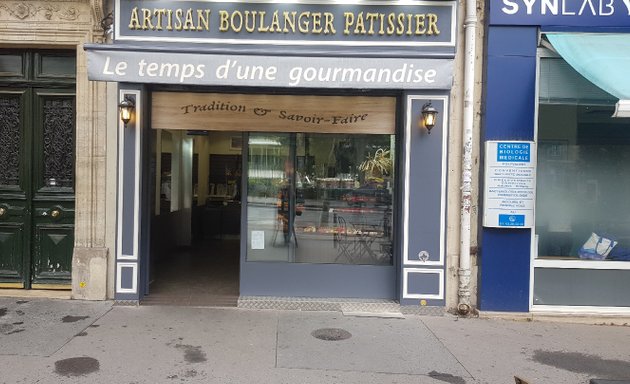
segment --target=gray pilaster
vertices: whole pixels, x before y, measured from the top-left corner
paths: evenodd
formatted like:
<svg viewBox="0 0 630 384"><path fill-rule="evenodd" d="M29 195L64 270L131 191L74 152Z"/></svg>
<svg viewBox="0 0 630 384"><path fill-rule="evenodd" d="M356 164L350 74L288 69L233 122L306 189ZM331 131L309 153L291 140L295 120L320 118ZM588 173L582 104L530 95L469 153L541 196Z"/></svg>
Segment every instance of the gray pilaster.
<svg viewBox="0 0 630 384"><path fill-rule="evenodd" d="M144 100L141 91L130 87L120 86L119 91L119 103L126 97L135 102L135 108L132 118L126 125L120 119L118 125L118 186L117 219L116 268L115 300L139 300L140 296L139 284L140 280L140 258L141 204L142 198L141 194L142 158L141 153L143 117L142 113Z"/></svg>
<svg viewBox="0 0 630 384"><path fill-rule="evenodd" d="M407 94L404 100L405 106L405 127L403 145L404 156L402 166L403 188L402 247L400 267L401 305L445 306L446 208L447 175L448 103L448 95ZM439 111L437 125L429 132L419 124L423 105L429 102Z"/></svg>

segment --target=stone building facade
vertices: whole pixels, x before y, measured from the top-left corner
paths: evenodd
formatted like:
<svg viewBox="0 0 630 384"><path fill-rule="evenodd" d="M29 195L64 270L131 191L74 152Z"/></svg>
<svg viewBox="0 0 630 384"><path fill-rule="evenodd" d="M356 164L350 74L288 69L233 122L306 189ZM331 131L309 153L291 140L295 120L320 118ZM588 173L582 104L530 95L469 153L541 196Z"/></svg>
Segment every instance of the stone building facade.
<svg viewBox="0 0 630 384"><path fill-rule="evenodd" d="M32 55L45 57L48 52L61 52L74 57L76 72L64 74L75 83L74 146L75 167L74 172L74 190L67 194L71 200L74 196L74 218L68 225L74 224L74 241L72 263L74 298L106 299L107 264L106 213L108 208L106 202L106 150L106 84L87 81L86 56L82 48L84 43L103 42L104 38L101 22L106 16L101 1L8 1L2 0L0 6L0 51L7 66L16 58ZM72 215L71 210L54 212L54 208L43 207L35 212L41 216ZM54 288L58 285L67 286L70 280L65 278L58 284L45 284L45 288ZM25 259L31 258L27 253L36 251L27 247L23 252L17 251ZM7 82L3 85L20 87L23 81ZM60 63L62 73L74 63ZM15 217L9 217L4 224L20 221ZM20 243L24 245L32 242L31 238L24 238ZM50 188L55 189L55 181L51 182ZM55 81L55 75L50 75L50 81ZM28 117L28 111L24 111L22 117ZM42 273L53 273L54 268ZM26 225L34 221L27 220Z"/></svg>

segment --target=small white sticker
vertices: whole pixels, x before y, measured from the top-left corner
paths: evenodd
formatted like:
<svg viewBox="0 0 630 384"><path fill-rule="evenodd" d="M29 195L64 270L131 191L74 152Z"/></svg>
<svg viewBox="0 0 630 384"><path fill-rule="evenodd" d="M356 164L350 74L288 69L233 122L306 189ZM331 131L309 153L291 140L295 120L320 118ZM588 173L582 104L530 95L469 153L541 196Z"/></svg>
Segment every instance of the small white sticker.
<svg viewBox="0 0 630 384"><path fill-rule="evenodd" d="M428 252L424 250L422 251L420 251L418 255L419 260L423 262L427 262L429 260L430 256Z"/></svg>
<svg viewBox="0 0 630 384"><path fill-rule="evenodd" d="M252 231L251 234L251 248L255 250L257 249L260 250L265 249L265 240L264 231Z"/></svg>

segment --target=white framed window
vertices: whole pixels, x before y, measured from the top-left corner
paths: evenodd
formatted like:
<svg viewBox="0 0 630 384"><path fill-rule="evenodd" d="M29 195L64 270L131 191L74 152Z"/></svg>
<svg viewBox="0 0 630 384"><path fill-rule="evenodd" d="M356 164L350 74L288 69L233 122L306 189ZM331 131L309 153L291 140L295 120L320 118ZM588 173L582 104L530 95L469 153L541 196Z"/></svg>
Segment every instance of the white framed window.
<svg viewBox="0 0 630 384"><path fill-rule="evenodd" d="M535 228L532 244L532 265L531 304L532 310L610 311L630 309L630 297L626 293L630 287L630 181L630 118L612 118L618 98L606 92L585 78L560 56L543 36L538 58L537 143L538 147Z"/></svg>

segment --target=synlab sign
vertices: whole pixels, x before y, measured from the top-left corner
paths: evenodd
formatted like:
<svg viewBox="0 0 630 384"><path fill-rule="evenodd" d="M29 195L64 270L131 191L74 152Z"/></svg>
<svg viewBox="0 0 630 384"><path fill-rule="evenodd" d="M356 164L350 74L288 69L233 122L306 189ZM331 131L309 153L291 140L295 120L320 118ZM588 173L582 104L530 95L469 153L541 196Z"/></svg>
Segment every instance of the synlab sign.
<svg viewBox="0 0 630 384"><path fill-rule="evenodd" d="M628 27L630 23L630 0L492 0L490 14L490 23L494 25L525 25L548 26L556 25L561 26L602 27Z"/></svg>

